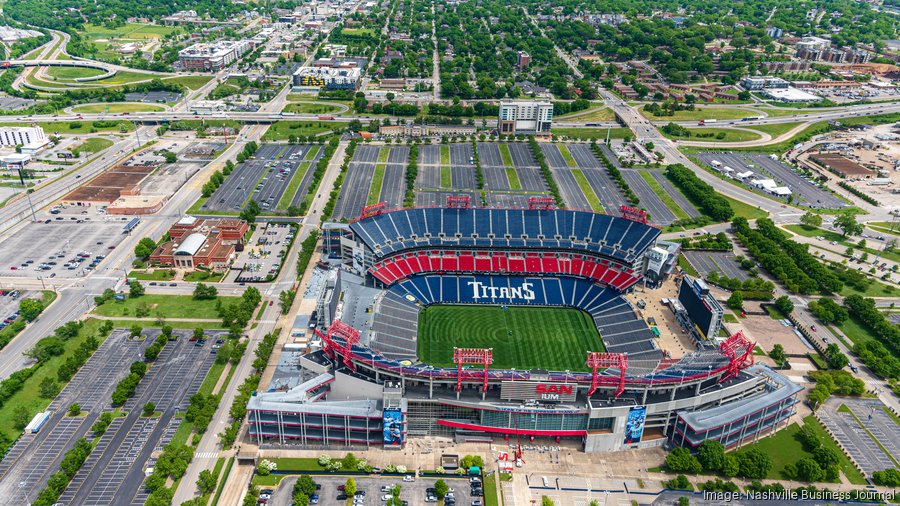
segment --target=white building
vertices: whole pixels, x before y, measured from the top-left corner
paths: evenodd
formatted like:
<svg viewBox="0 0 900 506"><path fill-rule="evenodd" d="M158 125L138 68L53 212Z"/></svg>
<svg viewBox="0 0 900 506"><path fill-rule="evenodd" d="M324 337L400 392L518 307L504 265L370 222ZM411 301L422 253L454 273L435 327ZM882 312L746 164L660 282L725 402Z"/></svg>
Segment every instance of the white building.
<svg viewBox="0 0 900 506"><path fill-rule="evenodd" d="M812 102L817 102L822 100L822 98L818 96L793 87L786 88L774 88L762 90L761 94L778 101L791 103Z"/></svg>
<svg viewBox="0 0 900 506"><path fill-rule="evenodd" d="M252 43L248 40L230 41L225 40L212 43L201 43L195 44L179 51L179 66L185 70L206 71L218 72L240 58L243 54L252 49Z"/></svg>
<svg viewBox="0 0 900 506"><path fill-rule="evenodd" d="M518 100L514 101L500 101L498 125L497 129L499 134L505 135L524 134L530 134L549 135L553 117L553 104L548 101L539 101Z"/></svg>
<svg viewBox="0 0 900 506"><path fill-rule="evenodd" d="M4 146L29 145L37 143L44 145L48 142L42 127L36 126L30 127L0 127L0 145Z"/></svg>
<svg viewBox="0 0 900 506"><path fill-rule="evenodd" d="M772 88L787 88L791 85L787 80L772 76L761 76L757 77L747 76L741 80L740 85L746 90L760 90Z"/></svg>
<svg viewBox="0 0 900 506"><path fill-rule="evenodd" d="M323 88L327 90L355 90L358 86L361 75L361 69L357 67L345 66L332 67L304 66L297 69L293 76L293 86L299 88Z"/></svg>

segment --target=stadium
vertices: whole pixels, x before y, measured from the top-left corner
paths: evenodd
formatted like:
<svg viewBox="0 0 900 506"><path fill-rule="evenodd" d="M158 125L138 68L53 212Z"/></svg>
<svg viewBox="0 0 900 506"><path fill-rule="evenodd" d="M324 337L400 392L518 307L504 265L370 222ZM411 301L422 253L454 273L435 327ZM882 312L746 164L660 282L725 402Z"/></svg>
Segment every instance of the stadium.
<svg viewBox="0 0 900 506"><path fill-rule="evenodd" d="M623 294L667 275L658 269L675 264L660 245L660 231L647 223L643 212L623 207L621 217L589 212L554 209L545 199L532 199L527 209L471 208L467 200L449 198L447 207L387 210L383 204L367 207L359 218L325 238L324 250L338 257L318 289L312 328L321 341L321 350L294 357L282 368L294 377L290 385L254 395L248 406L249 436L263 447L402 447L411 437L444 436L459 442L536 439L564 441L590 453L669 444L693 448L711 438L732 448L780 428L793 413L799 387L765 366L753 364L754 344L741 334L699 342L696 350L674 360L657 345L657 335Z"/></svg>

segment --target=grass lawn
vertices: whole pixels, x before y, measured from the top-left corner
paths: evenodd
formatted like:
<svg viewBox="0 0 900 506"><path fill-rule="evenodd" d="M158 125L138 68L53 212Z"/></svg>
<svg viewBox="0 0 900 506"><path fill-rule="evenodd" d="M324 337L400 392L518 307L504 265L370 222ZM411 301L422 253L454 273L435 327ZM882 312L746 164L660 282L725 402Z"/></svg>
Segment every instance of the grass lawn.
<svg viewBox="0 0 900 506"><path fill-rule="evenodd" d="M94 313L104 316L115 317L129 316L134 314L139 304L147 304L149 308L151 317L186 318L213 319L219 319L216 309L216 300L195 300L190 296L157 295L147 294L137 298L128 297L125 301L120 302L116 301L108 302L95 308ZM223 305L238 300L239 297L227 296L220 296L217 300L221 300Z"/></svg>
<svg viewBox="0 0 900 506"><path fill-rule="evenodd" d="M33 124L43 127L47 133L68 134L89 134L93 130L99 132L118 132L123 125L129 131L133 131L133 124L129 121L120 121L110 126L94 127L91 121L73 121L69 122L62 121L58 122L38 122ZM0 126L31 126L31 123L23 123L3 122Z"/></svg>
<svg viewBox="0 0 900 506"><path fill-rule="evenodd" d="M895 235L900 235L900 229L895 223L892 229L892 224L888 222L870 222L865 225L872 229L883 233Z"/></svg>
<svg viewBox="0 0 900 506"><path fill-rule="evenodd" d="M589 109L588 111L580 111L556 117L559 120L570 118L575 118L580 121L587 122L606 122L615 121L615 113L610 109L605 107Z"/></svg>
<svg viewBox="0 0 900 506"><path fill-rule="evenodd" d="M773 463L772 469L766 479L785 479L783 472L786 466L806 457L813 458L812 454L807 452L796 438L801 426L797 424L792 424L773 435L764 438L755 443L743 447L738 453L749 450L751 448L757 448L770 457ZM831 448L839 457L840 462L839 466L851 483L862 485L866 483L864 478L825 431L813 415L804 418L804 424L812 426L819 435L824 445Z"/></svg>
<svg viewBox="0 0 900 506"><path fill-rule="evenodd" d="M593 211L603 213L605 211L600 200L588 182L583 172L579 169L573 169L572 174L582 192L585 196L590 206Z"/></svg>
<svg viewBox="0 0 900 506"><path fill-rule="evenodd" d="M508 145L504 144L499 144L499 150L501 157L503 165L509 167L513 167L514 165Z"/></svg>
<svg viewBox="0 0 900 506"><path fill-rule="evenodd" d="M137 23L127 23L119 27L111 28L101 25L85 24L83 28L83 34L90 40L116 38L141 39L148 39L159 38L177 30L177 27L167 26L152 25Z"/></svg>
<svg viewBox="0 0 900 506"><path fill-rule="evenodd" d="M371 36L375 33L373 29L369 28L342 28L341 33L345 35L358 36Z"/></svg>
<svg viewBox="0 0 900 506"><path fill-rule="evenodd" d="M506 167L505 170L511 190L521 190L522 188L517 174L516 169L510 167Z"/></svg>
<svg viewBox="0 0 900 506"><path fill-rule="evenodd" d="M378 156L376 162L380 164L386 164L389 158L390 148L386 146L382 146L379 150Z"/></svg>
<svg viewBox="0 0 900 506"><path fill-rule="evenodd" d="M334 125L328 123L315 121L277 121L269 127L264 136L264 140L287 140L291 135L300 136L298 135L308 136L333 131Z"/></svg>
<svg viewBox="0 0 900 506"><path fill-rule="evenodd" d="M305 103L288 103L283 110L285 112L304 114L329 114L336 113L342 110L342 108L331 104Z"/></svg>
<svg viewBox="0 0 900 506"><path fill-rule="evenodd" d="M450 155L449 146L443 145L440 148L440 165L450 166Z"/></svg>
<svg viewBox="0 0 900 506"><path fill-rule="evenodd" d="M450 167L445 166L440 168L440 184L442 188L448 188L452 187L452 172Z"/></svg>
<svg viewBox="0 0 900 506"><path fill-rule="evenodd" d="M202 270L197 270L190 273L184 275L184 280L191 282L209 282L211 283L221 281L224 276L224 273L217 273L209 272Z"/></svg>
<svg viewBox="0 0 900 506"><path fill-rule="evenodd" d="M770 318L777 320L782 320L786 318L786 317L778 308L773 305L765 305L764 307Z"/></svg>
<svg viewBox="0 0 900 506"><path fill-rule="evenodd" d="M308 151L305 157L304 158L305 161L313 161L318 154L322 147L318 146L312 146Z"/></svg>
<svg viewBox="0 0 900 506"><path fill-rule="evenodd" d="M235 458L231 457L228 461L223 474L219 481L216 491L214 498L213 496L212 505L217 506L222 493L223 493L224 487L228 477L231 471Z"/></svg>
<svg viewBox="0 0 900 506"><path fill-rule="evenodd" d="M564 159L568 167L575 169L579 168L578 167L577 163L572 156L568 148L565 144L556 144L557 147L561 155Z"/></svg>
<svg viewBox="0 0 900 506"><path fill-rule="evenodd" d="M695 277L699 277L699 273L696 270L683 255L680 255L677 260L678 265L680 266L685 273L691 276Z"/></svg>
<svg viewBox="0 0 900 506"><path fill-rule="evenodd" d="M169 83L176 83L192 90L195 90L200 88L209 82L212 78L212 76L195 76L180 76L163 79Z"/></svg>
<svg viewBox="0 0 900 506"><path fill-rule="evenodd" d="M302 162L294 172L284 193L277 204L276 209L286 210L290 205L304 178L309 167L310 162Z"/></svg>
<svg viewBox="0 0 900 506"><path fill-rule="evenodd" d="M876 340L875 336L864 326L859 321L855 316L851 315L848 319L841 324L836 326L839 330L851 340L854 344L870 340Z"/></svg>
<svg viewBox="0 0 900 506"><path fill-rule="evenodd" d="M207 330L228 330L223 328L221 320L207 320L209 321L188 322L180 321L176 323L171 321L173 328L188 330L200 329ZM120 319L111 320L116 328L129 328L134 325L139 325L146 328L150 328L156 326L155 322L126 319L129 317L124 317Z"/></svg>
<svg viewBox="0 0 900 506"><path fill-rule="evenodd" d="M276 464L278 471L322 471L323 469L318 463L318 458L271 458L270 460Z"/></svg>
<svg viewBox="0 0 900 506"><path fill-rule="evenodd" d="M728 200L737 217L743 217L750 220L767 217L768 213L749 204L737 200L725 195L720 195Z"/></svg>
<svg viewBox="0 0 900 506"><path fill-rule="evenodd" d="M550 131L553 135L585 140L597 139L602 140L606 139L608 130L610 138L615 139L621 139L628 136L633 138L633 134L629 128L625 127L609 128L554 128Z"/></svg>
<svg viewBox="0 0 900 506"><path fill-rule="evenodd" d="M864 291L860 291L850 286L845 284L843 288L840 292L840 296L859 295L865 297L896 297L898 291L891 286L872 280L868 287Z"/></svg>
<svg viewBox="0 0 900 506"><path fill-rule="evenodd" d="M91 84L113 85L123 84L129 84L142 81L146 81L162 77L162 75L156 74L152 74L136 71L120 71L108 78L95 81L92 81Z"/></svg>
<svg viewBox="0 0 900 506"><path fill-rule="evenodd" d="M647 183L679 220L686 220L691 218L672 198L663 188L657 180L653 177L651 173L645 170L640 170L639 173Z"/></svg>
<svg viewBox="0 0 900 506"><path fill-rule="evenodd" d="M371 182L366 205L370 205L378 203L381 195L381 192L384 179L386 166L383 164L376 164L374 170L374 174ZM383 147L382 151L387 151Z"/></svg>
<svg viewBox="0 0 900 506"><path fill-rule="evenodd" d="M881 251L870 247L860 248L854 243L839 233L819 228L807 228L801 225L791 224L784 227L794 233L808 237L814 237L821 236L827 241L832 242L836 242L843 247L853 247L855 251L864 251L873 257L877 255L891 261L900 262L900 253L889 251ZM867 244L871 243L876 245L881 243L874 241L868 241ZM864 270L868 270L869 266L864 267Z"/></svg>
<svg viewBox="0 0 900 506"><path fill-rule="evenodd" d="M738 319L737 318L734 314L730 313L725 313L723 316L723 321L727 323L738 323Z"/></svg>
<svg viewBox="0 0 900 506"><path fill-rule="evenodd" d="M790 149L802 139L807 139L817 134L824 133L829 130L828 122L823 121L811 124L793 136L781 142L756 146L744 147L736 147L730 148L730 151L783 154ZM709 149L707 148L698 148L686 147L680 150L685 153L692 153Z"/></svg>
<svg viewBox="0 0 900 506"><path fill-rule="evenodd" d="M49 377L58 382L57 373L58 368L67 360L88 336L94 335L102 342L104 338L98 333L102 321L94 319L87 319L76 337L63 342L65 352L48 360L25 382L22 388L5 402L0 409L0 432L11 440L16 439L22 432L13 426L13 413L20 406L24 406L32 417L47 407L52 400L39 397L39 385L44 379Z"/></svg>
<svg viewBox="0 0 900 506"><path fill-rule="evenodd" d="M169 269L157 269L151 272L135 270L129 272L127 277L131 278L135 278L139 280L156 281L168 281L174 278Z"/></svg>
<svg viewBox="0 0 900 506"><path fill-rule="evenodd" d="M89 153L95 153L111 147L114 144L111 140L103 138L88 138L76 149L80 152Z"/></svg>
<svg viewBox="0 0 900 506"><path fill-rule="evenodd" d="M758 115L755 111L744 109L735 108L705 107L699 106L692 111L686 110L680 111L676 111L673 116L655 116L641 108L640 111L645 117L653 121L694 121L714 119L719 120L730 120L741 119L747 117L753 117Z"/></svg>
<svg viewBox="0 0 900 506"><path fill-rule="evenodd" d="M96 68L82 67L50 66L46 71L48 76L61 80L73 80L77 78L84 78L102 75L106 72Z"/></svg>
<svg viewBox="0 0 900 506"><path fill-rule="evenodd" d="M791 130L801 124L803 122L790 122L788 123L767 124L761 125L754 125L745 127L753 130L768 134L775 138Z"/></svg>
<svg viewBox="0 0 900 506"><path fill-rule="evenodd" d="M757 140L761 138L761 135L752 131L729 128L688 128L687 130L693 134L690 136L674 136L663 133L666 137L675 139L702 142L739 142ZM721 133L724 137L718 138Z"/></svg>
<svg viewBox="0 0 900 506"><path fill-rule="evenodd" d="M497 487L493 476L490 476L483 480L484 502L484 506L500 506Z"/></svg>
<svg viewBox="0 0 900 506"><path fill-rule="evenodd" d="M587 371L583 358L586 350L600 351L604 349L593 322L587 313L576 309L515 307L484 306L435 305L426 308L419 313L419 337L417 351L423 362L443 367L452 366L453 347L494 348L494 367L501 369L515 367L524 369L537 368L557 371L570 370Z"/></svg>
<svg viewBox="0 0 900 506"><path fill-rule="evenodd" d="M100 103L98 104L89 104L73 107L72 111L78 113L102 113L106 112L110 113L137 112L158 112L166 109L158 105L151 104L125 103Z"/></svg>

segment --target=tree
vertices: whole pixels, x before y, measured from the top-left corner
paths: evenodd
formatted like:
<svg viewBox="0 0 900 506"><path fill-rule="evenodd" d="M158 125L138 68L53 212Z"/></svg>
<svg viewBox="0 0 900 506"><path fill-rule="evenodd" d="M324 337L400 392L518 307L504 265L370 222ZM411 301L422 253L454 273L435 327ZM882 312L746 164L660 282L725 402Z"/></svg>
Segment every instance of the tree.
<svg viewBox="0 0 900 506"><path fill-rule="evenodd" d="M862 225L858 223L854 214L846 213L836 217L834 221L834 226L842 231L842 232L845 237L849 235L858 235L862 233L863 229Z"/></svg>
<svg viewBox="0 0 900 506"><path fill-rule="evenodd" d="M139 281L135 280L129 283L129 296L133 298L137 298L143 296L145 292L144 288Z"/></svg>
<svg viewBox="0 0 900 506"><path fill-rule="evenodd" d="M130 335L133 337L137 337L141 335L143 330L141 326L137 324L135 324L131 326L130 331Z"/></svg>
<svg viewBox="0 0 900 506"><path fill-rule="evenodd" d="M152 415L155 411L156 406L155 403L151 402L147 402L143 407L143 416L148 417Z"/></svg>
<svg viewBox="0 0 900 506"><path fill-rule="evenodd" d="M821 467L814 459L807 457L799 460L795 465L796 478L802 481L809 482L813 482L820 481L823 477L824 474Z"/></svg>
<svg viewBox="0 0 900 506"><path fill-rule="evenodd" d="M36 299L29 299L22 299L19 304L19 311L21 317L30 322L36 319L42 311L44 307L42 302Z"/></svg>
<svg viewBox="0 0 900 506"><path fill-rule="evenodd" d="M289 311L295 297L297 293L293 290L286 290L280 292L279 297L279 302L282 315L283 314L287 314Z"/></svg>
<svg viewBox="0 0 900 506"><path fill-rule="evenodd" d="M27 426L30 421L32 417L27 408L23 406L18 406L14 409L12 418L15 427L19 430L23 429Z"/></svg>
<svg viewBox="0 0 900 506"><path fill-rule="evenodd" d="M707 440L699 445L697 457L704 469L708 471L720 471L724 463L725 453L725 448L719 441L713 440Z"/></svg>
<svg viewBox="0 0 900 506"><path fill-rule="evenodd" d="M303 493L295 493L292 497L292 506L309 506L309 496Z"/></svg>
<svg viewBox="0 0 900 506"><path fill-rule="evenodd" d="M240 214L240 218L246 222L251 223L255 222L256 218L261 212L262 210L259 204L256 200L251 199L245 208Z"/></svg>
<svg viewBox="0 0 900 506"><path fill-rule="evenodd" d="M739 454L740 475L746 478L755 479L762 479L766 477L773 465L771 460L768 455L756 448L752 448Z"/></svg>
<svg viewBox="0 0 900 506"><path fill-rule="evenodd" d="M740 291L734 291L728 299L726 303L731 309L738 310L742 309L743 301L743 297Z"/></svg>
<svg viewBox="0 0 900 506"><path fill-rule="evenodd" d="M203 329L199 328L195 328L193 332L193 339L198 340L203 338L204 337L204 333Z"/></svg>
<svg viewBox="0 0 900 506"><path fill-rule="evenodd" d="M175 163L177 160L177 155L174 153L170 151L162 151L161 153L164 158L166 163Z"/></svg>
<svg viewBox="0 0 900 506"><path fill-rule="evenodd" d="M723 461L722 471L725 476L730 478L738 475L740 469L739 466L739 460L732 454L726 454Z"/></svg>
<svg viewBox="0 0 900 506"><path fill-rule="evenodd" d="M80 415L81 411L81 407L80 404L76 403L72 403L68 408L68 412L69 416L76 416Z"/></svg>
<svg viewBox="0 0 900 506"><path fill-rule="evenodd" d="M449 490L449 487L445 481L439 478L435 483L434 487L435 491L435 496L440 500L444 498Z"/></svg>
<svg viewBox="0 0 900 506"><path fill-rule="evenodd" d="M683 472L696 473L702 471L702 466L697 458L692 456L689 450L682 448L676 448L666 456L665 463L666 469L670 472Z"/></svg>
<svg viewBox="0 0 900 506"><path fill-rule="evenodd" d="M842 369L848 365L849 361L845 354L841 352L839 347L834 342L828 345L825 351L825 357L829 364L834 369Z"/></svg>
<svg viewBox="0 0 900 506"><path fill-rule="evenodd" d="M344 492L348 497L352 497L356 493L357 489L355 479L349 476L346 481L344 487L345 487Z"/></svg>
<svg viewBox="0 0 900 506"><path fill-rule="evenodd" d="M308 497L314 495L316 492L316 484L314 480L308 475L301 475L295 483L293 490L293 495L296 496L300 492Z"/></svg>
<svg viewBox="0 0 900 506"><path fill-rule="evenodd" d="M546 496L542 496L541 502L541 506L555 506L554 502L550 497Z"/></svg>
<svg viewBox="0 0 900 506"><path fill-rule="evenodd" d="M198 489L201 493L201 495L206 495L212 493L215 489L217 482L216 476L208 469L205 469L201 471L196 483Z"/></svg>
<svg viewBox="0 0 900 506"><path fill-rule="evenodd" d="M140 258L145 260L149 258L155 249L156 245L155 241L147 237L143 237L138 243L135 247L134 253L136 257Z"/></svg>
<svg viewBox="0 0 900 506"><path fill-rule="evenodd" d="M679 496L678 501L678 506L689 506L690 502L689 498L685 496Z"/></svg>
<svg viewBox="0 0 900 506"><path fill-rule="evenodd" d="M823 221L822 216L811 211L809 211L802 216L801 215L800 221L803 226L810 229L820 227Z"/></svg>
<svg viewBox="0 0 900 506"><path fill-rule="evenodd" d="M873 473L872 477L875 484L890 487L896 487L900 486L900 471L894 467L883 471L877 471Z"/></svg>
<svg viewBox="0 0 900 506"><path fill-rule="evenodd" d="M775 344L769 354L770 358L778 364L783 366L786 358L785 352L783 346L780 344Z"/></svg>
<svg viewBox="0 0 900 506"><path fill-rule="evenodd" d="M195 288L193 292L192 298L195 300L214 300L217 296L217 289L211 285L207 285L203 283L198 283Z"/></svg>
<svg viewBox="0 0 900 506"><path fill-rule="evenodd" d="M791 313L794 308L794 304L787 295L782 295L776 299L775 304L776 308L782 313L786 315Z"/></svg>
<svg viewBox="0 0 900 506"><path fill-rule="evenodd" d="M39 385L40 396L47 399L54 398L59 392L59 387L56 381L52 377L48 376L43 379Z"/></svg>

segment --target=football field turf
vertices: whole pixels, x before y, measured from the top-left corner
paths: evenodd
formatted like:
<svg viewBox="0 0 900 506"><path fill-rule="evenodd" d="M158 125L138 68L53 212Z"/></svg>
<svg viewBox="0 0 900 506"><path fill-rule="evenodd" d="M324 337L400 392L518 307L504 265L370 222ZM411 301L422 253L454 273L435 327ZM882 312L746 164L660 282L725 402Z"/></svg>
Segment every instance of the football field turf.
<svg viewBox="0 0 900 506"><path fill-rule="evenodd" d="M585 371L586 351L604 351L600 337L590 316L585 312L571 308L514 307L485 306L435 305L423 309L419 314L417 350L420 361L442 367L452 366L453 348L494 348L492 369L535 369Z"/></svg>

